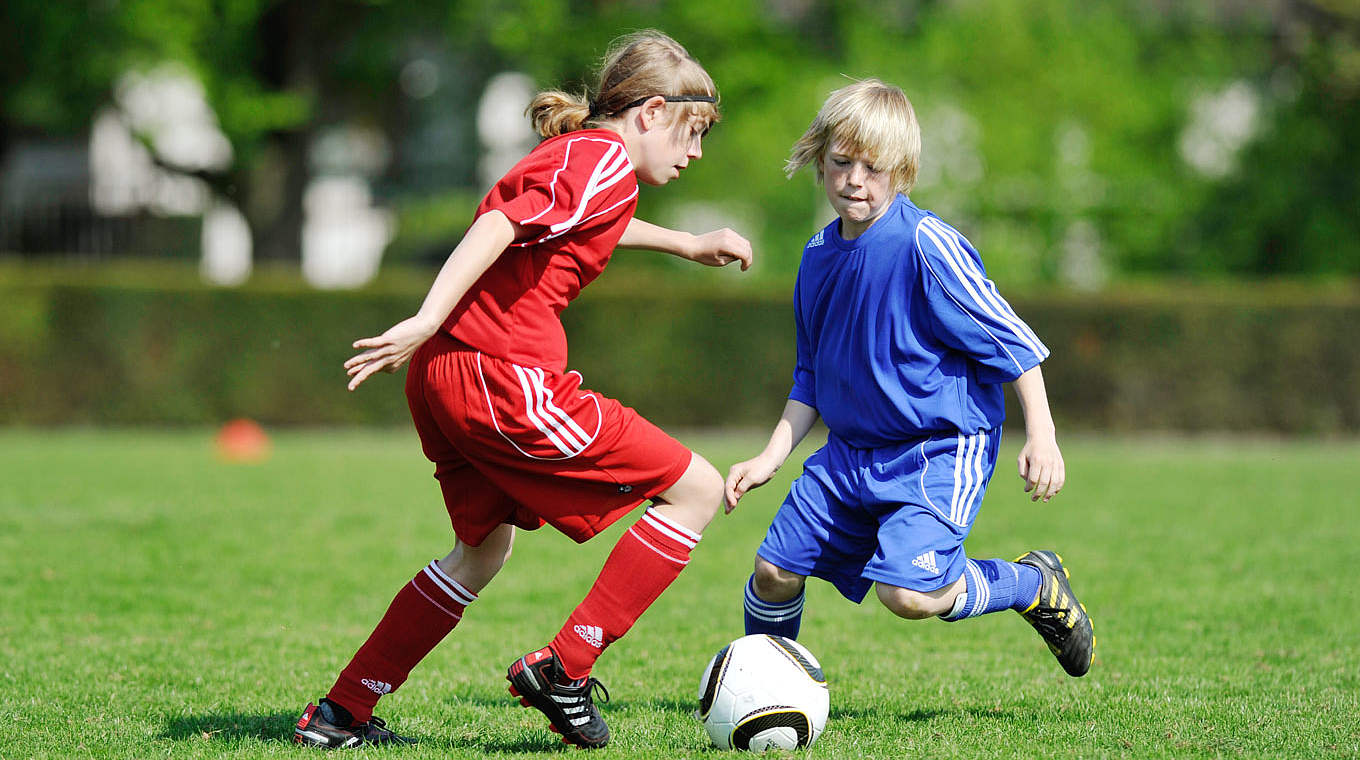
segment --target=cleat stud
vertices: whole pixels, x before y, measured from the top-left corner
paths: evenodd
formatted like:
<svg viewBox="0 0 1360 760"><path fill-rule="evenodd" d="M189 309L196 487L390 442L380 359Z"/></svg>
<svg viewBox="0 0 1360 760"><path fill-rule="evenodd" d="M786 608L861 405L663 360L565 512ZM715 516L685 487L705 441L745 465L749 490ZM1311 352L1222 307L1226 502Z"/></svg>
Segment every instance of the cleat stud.
<svg viewBox="0 0 1360 760"><path fill-rule="evenodd" d="M521 697L519 701L522 706L527 707L532 707L531 703L526 697Z"/></svg>
<svg viewBox="0 0 1360 760"><path fill-rule="evenodd" d="M513 684L508 687L508 692L513 696L517 697L521 696L519 692Z"/></svg>

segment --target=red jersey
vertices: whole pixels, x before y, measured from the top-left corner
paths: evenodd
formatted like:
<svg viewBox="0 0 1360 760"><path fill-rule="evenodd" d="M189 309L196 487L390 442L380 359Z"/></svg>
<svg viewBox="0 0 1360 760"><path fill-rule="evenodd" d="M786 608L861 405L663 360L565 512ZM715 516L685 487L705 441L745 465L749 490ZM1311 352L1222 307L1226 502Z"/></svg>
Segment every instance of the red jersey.
<svg viewBox="0 0 1360 760"><path fill-rule="evenodd" d="M528 231L511 245L474 284L441 328L459 341L489 355L517 363L563 372L567 364L567 343L559 315L582 288L601 273L635 211L638 185L621 136L608 129L591 129L572 132L546 140L519 162L492 188L477 209L477 217L495 208Z"/></svg>

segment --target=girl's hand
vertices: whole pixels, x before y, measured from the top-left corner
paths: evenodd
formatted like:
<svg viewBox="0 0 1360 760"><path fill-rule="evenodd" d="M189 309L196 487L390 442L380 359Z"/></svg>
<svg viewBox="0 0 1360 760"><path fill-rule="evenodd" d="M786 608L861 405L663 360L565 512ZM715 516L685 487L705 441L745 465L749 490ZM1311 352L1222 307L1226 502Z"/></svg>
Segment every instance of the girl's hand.
<svg viewBox="0 0 1360 760"><path fill-rule="evenodd" d="M779 467L779 463L772 462L763 456L759 456L736 464L730 468L725 484L726 512L731 513L745 493L768 482Z"/></svg>
<svg viewBox="0 0 1360 760"><path fill-rule="evenodd" d="M748 270L752 263L753 257L752 247L749 241L729 228L725 228L696 236L688 258L695 262L714 267L722 267L735 261L740 262L742 271Z"/></svg>
<svg viewBox="0 0 1360 760"><path fill-rule="evenodd" d="M431 326L427 321L415 316L398 323L379 336L357 340L351 346L356 349L369 349L350 358L344 365L350 378L348 389L352 392L370 376L379 371L394 373L407 362L414 353L437 329L438 325Z"/></svg>
<svg viewBox="0 0 1360 760"><path fill-rule="evenodd" d="M1026 481L1025 492L1032 493L1031 502L1041 499L1046 502L1059 493L1065 483L1065 465L1055 439L1051 436L1031 437L1028 438L1018 457L1018 470L1020 477Z"/></svg>

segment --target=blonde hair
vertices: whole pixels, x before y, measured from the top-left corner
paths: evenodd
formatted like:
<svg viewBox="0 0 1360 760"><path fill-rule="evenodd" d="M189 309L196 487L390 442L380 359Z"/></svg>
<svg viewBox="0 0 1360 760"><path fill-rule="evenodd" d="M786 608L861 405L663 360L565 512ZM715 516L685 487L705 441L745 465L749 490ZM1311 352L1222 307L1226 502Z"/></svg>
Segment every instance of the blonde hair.
<svg viewBox="0 0 1360 760"><path fill-rule="evenodd" d="M835 90L829 95L811 124L795 144L785 166L785 174L790 177L799 169L809 164L815 165L819 184L824 180L824 159L827 151L835 143L869 158L878 168L890 172L894 188L898 192L908 192L916 183L921 147L920 129L911 103L900 88L869 78Z"/></svg>
<svg viewBox="0 0 1360 760"><path fill-rule="evenodd" d="M655 95L670 96L704 96L714 98L714 102L682 102L673 105L671 124L688 123L693 116L701 117L710 125L721 119L717 102L718 93L711 77L683 46L664 33L654 30L644 30L618 38L612 43L601 64L596 95L592 98L588 92L575 95L556 90L542 91L533 100L526 111L536 131L545 138L597 125L621 113L640 99Z"/></svg>

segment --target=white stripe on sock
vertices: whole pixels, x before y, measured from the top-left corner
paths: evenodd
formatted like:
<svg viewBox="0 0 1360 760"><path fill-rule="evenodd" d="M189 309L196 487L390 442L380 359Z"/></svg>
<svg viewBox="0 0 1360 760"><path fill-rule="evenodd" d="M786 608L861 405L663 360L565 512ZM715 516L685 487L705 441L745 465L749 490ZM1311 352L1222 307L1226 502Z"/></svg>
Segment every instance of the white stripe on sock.
<svg viewBox="0 0 1360 760"><path fill-rule="evenodd" d="M690 549L695 547L701 536L659 513L653 509L647 509L641 519L660 532Z"/></svg>

